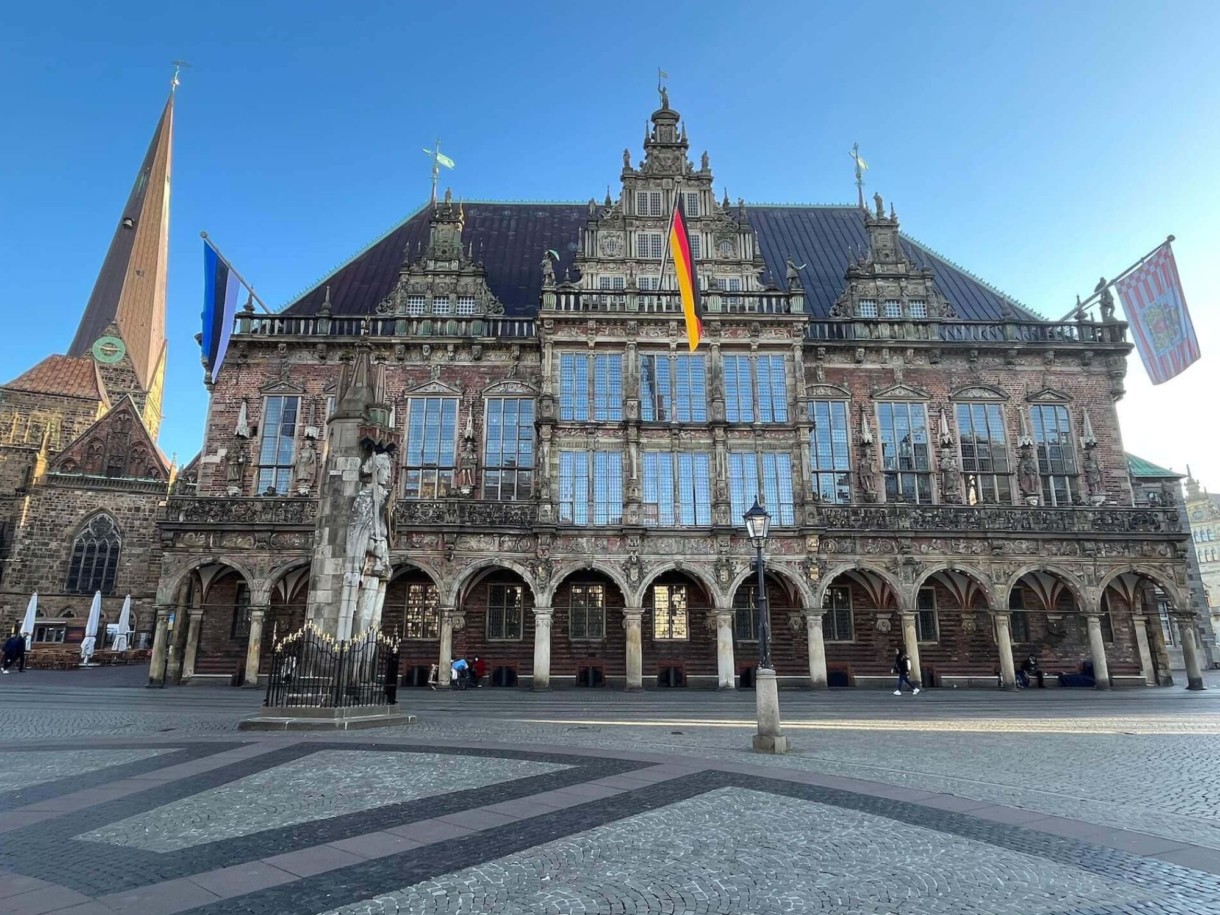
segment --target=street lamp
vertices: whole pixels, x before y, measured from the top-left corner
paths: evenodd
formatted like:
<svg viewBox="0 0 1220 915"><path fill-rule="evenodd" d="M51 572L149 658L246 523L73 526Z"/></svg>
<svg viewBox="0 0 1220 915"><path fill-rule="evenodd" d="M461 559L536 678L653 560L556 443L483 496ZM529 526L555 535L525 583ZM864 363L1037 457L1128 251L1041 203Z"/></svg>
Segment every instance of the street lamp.
<svg viewBox="0 0 1220 915"><path fill-rule="evenodd" d="M769 533L770 516L756 498L754 504L743 516L748 536L756 551L758 581L757 592L759 663L755 678L756 701L758 730L752 741L754 751L780 754L788 752L788 741L782 730L779 711L777 682L770 655L770 631L767 607L763 550Z"/></svg>
<svg viewBox="0 0 1220 915"><path fill-rule="evenodd" d="M769 617L765 585L763 552L768 536L771 517L767 511L761 506L756 498L753 505L743 516L748 536L756 551L757 583L756 605L757 609L759 652L759 669L771 669Z"/></svg>

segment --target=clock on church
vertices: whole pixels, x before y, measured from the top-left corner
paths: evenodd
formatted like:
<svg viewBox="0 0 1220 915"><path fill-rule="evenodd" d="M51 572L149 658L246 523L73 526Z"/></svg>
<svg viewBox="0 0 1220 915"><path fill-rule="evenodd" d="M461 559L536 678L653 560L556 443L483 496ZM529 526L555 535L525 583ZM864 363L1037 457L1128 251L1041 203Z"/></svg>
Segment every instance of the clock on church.
<svg viewBox="0 0 1220 915"><path fill-rule="evenodd" d="M109 364L117 363L124 357L126 350L125 345L120 338L107 335L98 339L92 346L92 354L98 362Z"/></svg>

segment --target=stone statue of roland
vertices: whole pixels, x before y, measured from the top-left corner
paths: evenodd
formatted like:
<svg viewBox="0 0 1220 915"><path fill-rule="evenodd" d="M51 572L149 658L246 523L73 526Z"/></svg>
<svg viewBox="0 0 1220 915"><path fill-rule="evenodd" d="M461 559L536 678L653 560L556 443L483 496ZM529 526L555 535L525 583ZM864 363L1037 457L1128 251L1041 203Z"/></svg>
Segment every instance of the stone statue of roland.
<svg viewBox="0 0 1220 915"><path fill-rule="evenodd" d="M341 609L340 618L351 618L351 638L379 625L386 589L391 573L388 538L389 525L388 504L392 468L390 456L385 453L373 453L361 466L362 485L353 503L351 524L348 529L345 553L344 605Z"/></svg>

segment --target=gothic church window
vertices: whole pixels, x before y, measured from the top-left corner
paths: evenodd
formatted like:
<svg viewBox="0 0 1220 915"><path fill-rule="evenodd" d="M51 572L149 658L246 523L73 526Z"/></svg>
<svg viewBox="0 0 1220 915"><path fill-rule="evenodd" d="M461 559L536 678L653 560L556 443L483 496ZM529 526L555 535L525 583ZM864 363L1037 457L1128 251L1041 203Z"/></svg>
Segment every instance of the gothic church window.
<svg viewBox="0 0 1220 915"><path fill-rule="evenodd" d="M561 353L559 363L560 419L568 421L622 421L622 356L618 354L605 354Z"/></svg>
<svg viewBox="0 0 1220 915"><path fill-rule="evenodd" d="M653 640L684 640L689 637L688 618L688 598L686 585L669 585L659 584L652 587L653 607Z"/></svg>
<svg viewBox="0 0 1220 915"><path fill-rule="evenodd" d="M454 397L409 397L404 466L404 498L431 500L446 497L454 483L458 399Z"/></svg>
<svg viewBox="0 0 1220 915"><path fill-rule="evenodd" d="M569 588L569 617L570 639L575 640L600 640L605 638L605 587L600 584L574 584Z"/></svg>
<svg viewBox="0 0 1220 915"><path fill-rule="evenodd" d="M788 422L785 360L782 355L762 355L756 356L728 355L723 357L723 370L727 421L731 423L765 423Z"/></svg>
<svg viewBox="0 0 1220 915"><path fill-rule="evenodd" d="M99 591L107 595L113 591L121 545L120 533L116 523L110 515L98 514L74 538L65 591L72 593L88 594Z"/></svg>
<svg viewBox="0 0 1220 915"><path fill-rule="evenodd" d="M561 451L559 473L559 517L561 522L580 526L621 524L623 504L622 491L622 456L621 452L596 451Z"/></svg>
<svg viewBox="0 0 1220 915"><path fill-rule="evenodd" d="M486 401L484 429L485 433L483 471L484 499L505 500L527 499L531 497L534 462L534 400L530 398L491 398Z"/></svg>
<svg viewBox="0 0 1220 915"><path fill-rule="evenodd" d="M645 525L664 527L707 527L711 525L710 466L710 454L683 452L675 454L667 452L645 451L642 455L642 520Z"/></svg>
<svg viewBox="0 0 1220 915"><path fill-rule="evenodd" d="M883 402L877 405L877 412L881 447L882 467L885 477L887 501L931 504L932 498L929 440L925 405L921 403Z"/></svg>
<svg viewBox="0 0 1220 915"><path fill-rule="evenodd" d="M433 583L412 582L407 585L404 613L404 637L408 639L437 639L439 635L439 614L438 591Z"/></svg>
<svg viewBox="0 0 1220 915"><path fill-rule="evenodd" d="M523 639L524 607L523 587L519 585L500 585L492 584L488 589L487 624L487 636L489 640L510 641Z"/></svg>
<svg viewBox="0 0 1220 915"><path fill-rule="evenodd" d="M792 526L795 522L791 455L786 452L730 452L728 470L732 518L741 519L757 497L771 514L773 524L779 526Z"/></svg>
<svg viewBox="0 0 1220 915"><path fill-rule="evenodd" d="M260 495L269 491L279 494L287 493L292 482L295 453L295 444L300 398L296 396L267 396L264 401L262 428L262 439L259 452L258 476L256 492Z"/></svg>
<svg viewBox="0 0 1220 915"><path fill-rule="evenodd" d="M955 406L961 455L961 469L973 486L978 503L1012 503L1011 473L1002 405L994 403L960 403Z"/></svg>
<svg viewBox="0 0 1220 915"><path fill-rule="evenodd" d="M821 502L832 503L846 503L851 501L848 402L836 400L815 400L810 405L810 417L812 424L810 435L810 461L813 491Z"/></svg>
<svg viewBox="0 0 1220 915"><path fill-rule="evenodd" d="M1052 404L1035 404L1030 407L1031 427L1036 446L1039 471L1042 477L1044 503L1050 505L1071 505L1076 494L1076 467L1067 406Z"/></svg>
<svg viewBox="0 0 1220 915"><path fill-rule="evenodd" d="M685 355L642 354L640 358L641 393L641 417L644 421L681 422L707 422L705 355L699 354Z"/></svg>

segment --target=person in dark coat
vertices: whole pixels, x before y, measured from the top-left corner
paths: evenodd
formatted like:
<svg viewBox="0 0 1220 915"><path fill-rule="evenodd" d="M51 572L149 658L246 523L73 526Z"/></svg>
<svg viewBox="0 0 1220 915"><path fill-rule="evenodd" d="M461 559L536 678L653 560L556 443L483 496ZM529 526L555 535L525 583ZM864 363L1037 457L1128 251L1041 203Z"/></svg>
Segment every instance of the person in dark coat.
<svg viewBox="0 0 1220 915"><path fill-rule="evenodd" d="M18 673L24 672L26 654L25 639L22 635L15 633L5 641L3 648L3 660L0 670L6 674L15 662L18 666Z"/></svg>
<svg viewBox="0 0 1220 915"><path fill-rule="evenodd" d="M897 674L898 680L894 695L901 695L904 683L912 689L912 694L917 695L921 690L910 679L909 675L912 669L912 664L904 649L900 646L896 651L893 672Z"/></svg>

